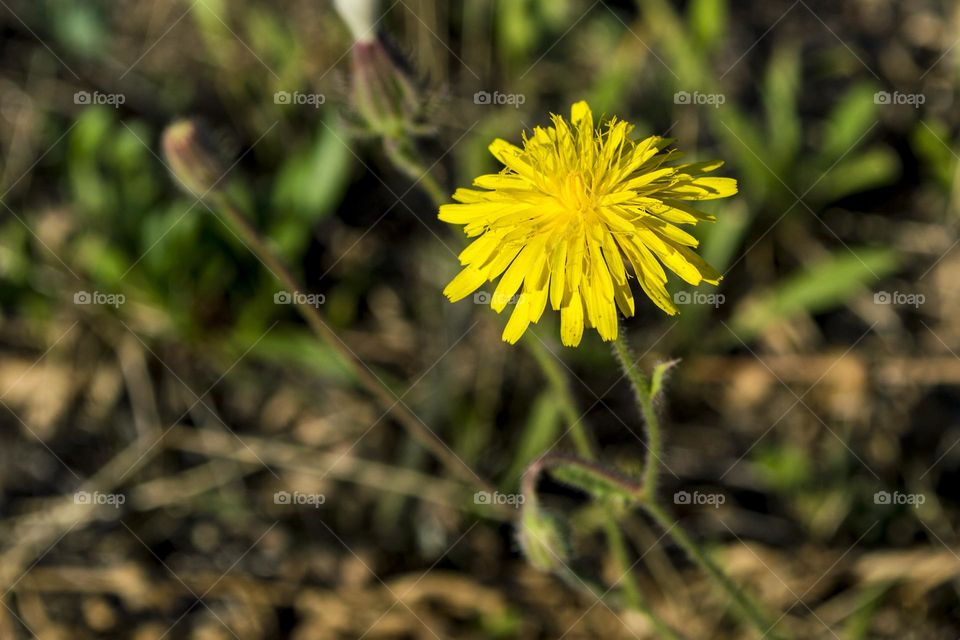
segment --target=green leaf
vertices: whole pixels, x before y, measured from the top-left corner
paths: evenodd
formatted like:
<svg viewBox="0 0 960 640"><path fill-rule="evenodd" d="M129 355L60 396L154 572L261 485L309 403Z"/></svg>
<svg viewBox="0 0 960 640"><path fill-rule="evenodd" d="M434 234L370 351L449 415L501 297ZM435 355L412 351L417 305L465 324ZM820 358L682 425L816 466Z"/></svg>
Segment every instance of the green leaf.
<svg viewBox="0 0 960 640"><path fill-rule="evenodd" d="M933 175L944 190L948 192L954 187L954 177L957 170L958 160L948 141L952 139L948 128L940 119L931 121L918 123L911 136L911 143L914 151L921 160L926 171Z"/></svg>
<svg viewBox="0 0 960 640"><path fill-rule="evenodd" d="M768 129L768 143L769 157L765 161L779 171L792 164L800 149L801 139L801 125L797 110L797 95L800 85L800 55L794 46L780 46L775 49L767 67L763 93Z"/></svg>
<svg viewBox="0 0 960 640"><path fill-rule="evenodd" d="M699 42L708 50L715 49L727 32L729 7L726 0L692 0L688 10L688 17L690 29Z"/></svg>
<svg viewBox="0 0 960 640"><path fill-rule="evenodd" d="M802 313L818 313L842 304L870 284L894 271L898 265L898 256L893 250L859 248L850 250L840 249L838 253L796 273L774 287L762 292L740 305L732 317L730 324L732 330L740 340L747 341L774 324L788 320Z"/></svg>
<svg viewBox="0 0 960 640"><path fill-rule="evenodd" d="M540 394L533 404L510 468L506 475L506 480L511 484L515 483L521 476L526 467L540 454L551 447L558 440L561 425L559 405L552 391L547 391Z"/></svg>
<svg viewBox="0 0 960 640"><path fill-rule="evenodd" d="M110 50L109 42L111 33L106 26L104 19L97 10L93 3L57 3L46 12L52 23L52 29L56 36L58 41L65 45L73 52L80 55L103 59Z"/></svg>
<svg viewBox="0 0 960 640"><path fill-rule="evenodd" d="M811 482L813 475L811 461L806 453L788 445L776 445L778 446L759 447L753 457L759 473L764 480L777 491L781 493L788 493L800 491Z"/></svg>
<svg viewBox="0 0 960 640"><path fill-rule="evenodd" d="M254 350L258 357L281 366L295 366L306 372L330 379L342 384L354 382L354 377L350 369L332 349L317 340L313 334L305 330L285 329L277 327L260 340ZM261 337L248 327L247 334L236 336L238 343L246 339L249 345Z"/></svg>
<svg viewBox="0 0 960 640"><path fill-rule="evenodd" d="M665 377L667 372L681 362L678 358L670 361L659 363L654 367L651 377L650 388L650 394L651 398L656 398L658 394L662 391Z"/></svg>
<svg viewBox="0 0 960 640"><path fill-rule="evenodd" d="M808 199L816 203L827 203L834 202L844 197L892 183L900 174L900 162L898 156L888 147L875 147L861 153L847 157L819 178L808 195Z"/></svg>
<svg viewBox="0 0 960 640"><path fill-rule="evenodd" d="M852 147L865 137L866 132L877 123L877 113L878 107L874 99L874 85L864 83L855 86L846 93L832 110L824 127L820 150L820 164L825 169L849 152Z"/></svg>
<svg viewBox="0 0 960 640"><path fill-rule="evenodd" d="M101 217L106 217L117 208L116 195L102 173L99 161L103 149L109 146L110 137L114 130L116 116L113 109L102 107L91 107L84 110L77 119L76 124L69 134L69 147L67 157L67 173L71 188L73 201L77 203L82 211Z"/></svg>
<svg viewBox="0 0 960 640"><path fill-rule="evenodd" d="M345 133L333 127L322 126L316 140L307 147L294 152L280 168L273 192L273 207L277 214L284 217L292 216L304 222L314 223L331 213L342 199L348 183L353 157L347 145Z"/></svg>
<svg viewBox="0 0 960 640"><path fill-rule="evenodd" d="M76 252L76 260L86 273L90 274L94 284L117 287L122 285L122 277L128 266L128 261L121 250L106 243L102 236L87 235L78 241Z"/></svg>
<svg viewBox="0 0 960 640"><path fill-rule="evenodd" d="M754 120L738 112L729 101L722 110L712 109L708 111L715 134L723 142L723 146L734 158L734 163L742 173L738 178L744 192L750 195L752 201L761 202L768 193L783 188L777 176L764 158L769 157L766 140L763 133Z"/></svg>

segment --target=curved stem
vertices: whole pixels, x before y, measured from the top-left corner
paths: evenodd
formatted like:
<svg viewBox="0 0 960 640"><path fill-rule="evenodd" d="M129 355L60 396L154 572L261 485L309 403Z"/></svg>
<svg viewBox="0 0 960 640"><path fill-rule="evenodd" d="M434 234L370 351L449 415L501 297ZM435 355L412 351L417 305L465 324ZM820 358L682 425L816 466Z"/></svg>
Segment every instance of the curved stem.
<svg viewBox="0 0 960 640"><path fill-rule="evenodd" d="M651 502L656 500L662 444L662 439L659 422L654 406L649 383L637 366L625 338L625 330L621 327L617 338L613 343L613 351L625 374L631 383L638 406L644 422L647 439L643 481L645 492Z"/></svg>
<svg viewBox="0 0 960 640"><path fill-rule="evenodd" d="M552 388L562 414L569 425L569 432L579 455L589 461L594 461L597 457L581 416L575 404L565 376L559 366L555 357L550 353L536 335L523 341L537 362ZM676 640L682 637L658 616L647 602L638 586L632 571L632 565L629 561L626 544L623 535L613 514L609 509L605 509L603 526L606 537L623 583L623 589L628 606L646 615L661 636Z"/></svg>
<svg viewBox="0 0 960 640"><path fill-rule="evenodd" d="M493 486L479 475L447 446L436 434L419 419L375 373L367 367L325 321L321 312L314 306L299 298L294 298L297 302L295 306L313 332L337 354L364 387L390 412L415 440L436 456L446 467L472 485L487 491L493 491ZM224 215L229 226L263 263L280 284L292 293L306 290L268 243L237 206L225 198L217 198L214 203L218 211Z"/></svg>
<svg viewBox="0 0 960 640"><path fill-rule="evenodd" d="M773 639L778 638L771 633L776 623L771 624L762 610L701 548L667 513L658 503L656 491L663 445L659 420L656 412L649 382L637 367L626 339L625 329L621 326L619 334L613 345L614 354L631 383L639 409L644 421L647 438L646 465L644 470L645 500L641 501L642 506L665 532L671 536L686 553L713 581L720 589L730 597L741 619L759 631L760 637Z"/></svg>

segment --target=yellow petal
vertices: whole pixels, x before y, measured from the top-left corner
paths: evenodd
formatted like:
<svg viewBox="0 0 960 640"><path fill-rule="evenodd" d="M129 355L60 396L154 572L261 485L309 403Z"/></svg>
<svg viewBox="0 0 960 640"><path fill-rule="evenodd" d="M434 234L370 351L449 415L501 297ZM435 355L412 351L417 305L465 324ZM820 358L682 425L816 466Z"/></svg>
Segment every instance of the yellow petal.
<svg viewBox="0 0 960 640"><path fill-rule="evenodd" d="M699 272L703 282L714 285L717 285L722 278L721 274L701 257L697 253L686 247L678 246L677 249L682 255L684 259L694 267Z"/></svg>
<svg viewBox="0 0 960 640"><path fill-rule="evenodd" d="M538 245L526 245L521 251L502 277L494 293L491 303L491 308L500 313L510 301L519 289L530 268L543 252Z"/></svg>
<svg viewBox="0 0 960 640"><path fill-rule="evenodd" d="M710 160L701 162L684 164L677 167L677 169L690 174L699 174L711 172L723 166L725 161L719 160Z"/></svg>
<svg viewBox="0 0 960 640"><path fill-rule="evenodd" d="M603 257L602 251L599 244L596 240L590 239L589 244L590 270L590 278L591 286L597 288L601 296L605 300L612 300L614 296L613 280L608 267Z"/></svg>
<svg viewBox="0 0 960 640"><path fill-rule="evenodd" d="M658 258L667 268L675 273L688 283L695 286L699 284L703 278L698 268L690 262L682 252L678 250L678 246L669 241L662 242L655 244L651 242L647 242L654 234L650 233L648 236L644 236L645 241Z"/></svg>
<svg viewBox="0 0 960 640"><path fill-rule="evenodd" d="M463 188L458 188L451 197L458 202L466 204L485 201L490 194L487 192Z"/></svg>
<svg viewBox="0 0 960 640"><path fill-rule="evenodd" d="M662 267L647 247L634 236L629 237L618 238L618 243L628 258L634 270L635 275L639 278L641 274L644 274L653 281L665 284L667 280L666 274Z"/></svg>
<svg viewBox="0 0 960 640"><path fill-rule="evenodd" d="M545 309L548 296L548 289L545 287L539 290L529 293L525 293L529 298L529 314L530 322L535 323L539 322Z"/></svg>
<svg viewBox="0 0 960 640"><path fill-rule="evenodd" d="M473 264L477 266L482 265L487 262L498 248L501 241L501 235L494 232L490 232L485 234L467 246L459 255L459 260L462 265Z"/></svg>
<svg viewBox="0 0 960 640"><path fill-rule="evenodd" d="M460 272L445 288L443 293L451 302L455 302L467 296L481 286L486 280L485 274L473 267L467 267Z"/></svg>
<svg viewBox="0 0 960 640"><path fill-rule="evenodd" d="M626 271L624 267L623 258L612 235L610 234L605 234L602 245L602 249L604 260L609 267L613 280L615 284L622 284L626 282Z"/></svg>
<svg viewBox="0 0 960 640"><path fill-rule="evenodd" d="M522 147L497 138L488 149L505 166L501 172L478 176L470 189L458 189L451 198L458 204L446 204L439 209L440 220L460 225L471 242L458 256L465 267L443 291L451 299L462 299L488 281L497 281L491 306L500 313L516 298L502 338L513 344L542 317L548 303L560 312L561 337L565 346L579 345L585 329L595 328L604 341L618 336L620 314L631 317L638 310L630 280L635 277L646 296L669 315L678 311L666 287L668 269L690 284L717 283L723 277L693 250L699 241L681 227L715 219L713 215L689 206L697 201L726 197L737 193L736 179L707 175L723 166L720 160L680 164L681 153L669 147L675 141L653 135L637 143L628 138L634 127L615 118L599 123L585 100L572 104L569 117L551 114L551 124L521 134Z"/></svg>
<svg viewBox="0 0 960 640"><path fill-rule="evenodd" d="M522 159L524 154L522 150L514 145L502 139L497 139L489 145L490 153L506 166L525 178L536 183L539 175L534 170L527 162Z"/></svg>
<svg viewBox="0 0 960 640"><path fill-rule="evenodd" d="M490 174L480 176L474 180L473 185L479 187L493 190L504 189L529 189L530 183L521 176L508 174Z"/></svg>
<svg viewBox="0 0 960 640"><path fill-rule="evenodd" d="M714 215L698 210L679 200L660 200L645 197L636 199L637 205L649 213L674 224L695 224L699 221L713 222L717 219Z"/></svg>
<svg viewBox="0 0 960 640"><path fill-rule="evenodd" d="M447 222L453 224L466 224L473 221L487 217L503 209L506 205L501 202L477 202L479 203L461 204L445 204L440 207L438 216L441 221Z"/></svg>
<svg viewBox="0 0 960 640"><path fill-rule="evenodd" d="M582 100L573 104L571 108L571 122L576 125L580 125L586 118L586 126L592 127L592 112L587 102Z"/></svg>
<svg viewBox="0 0 960 640"><path fill-rule="evenodd" d="M573 347L578 346L581 340L584 328L584 312L583 305L579 291L574 290L565 306L561 308L561 341L564 346Z"/></svg>
<svg viewBox="0 0 960 640"><path fill-rule="evenodd" d="M632 292L628 283L616 284L615 295L615 299L617 306L622 314L626 317L633 317L635 310L635 305Z"/></svg>
<svg viewBox="0 0 960 640"><path fill-rule="evenodd" d="M505 240L500 243L499 249L489 263L483 265L486 269L488 279L493 280L500 276L508 267L516 257L523 247L518 244L511 244Z"/></svg>
<svg viewBox="0 0 960 640"><path fill-rule="evenodd" d="M606 299L600 289L594 286L588 286L583 289L583 298L586 308L587 316L591 323L598 331L604 341L615 339L617 335L617 322L615 305L612 298Z"/></svg>
<svg viewBox="0 0 960 640"><path fill-rule="evenodd" d="M723 198L735 195L738 191L737 182L734 178L714 177L701 177L690 183L671 190L674 193L678 194L678 198L693 200L707 200Z"/></svg>
<svg viewBox="0 0 960 640"><path fill-rule="evenodd" d="M554 247L551 258L550 267L551 274L549 294L550 298L551 306L554 310L559 310L563 299L565 290L566 258L568 243L559 240Z"/></svg>
<svg viewBox="0 0 960 640"><path fill-rule="evenodd" d="M699 246L699 240L690 234L680 228L655 218L647 218L645 224L649 225L655 233L662 237L667 239L674 243L686 246L695 247Z"/></svg>
<svg viewBox="0 0 960 640"><path fill-rule="evenodd" d="M506 326L502 334L502 339L510 344L515 344L520 338L526 330L530 323L529 310L529 304L528 295L522 294L508 321Z"/></svg>
<svg viewBox="0 0 960 640"><path fill-rule="evenodd" d="M638 276L638 281L645 294L660 308L669 315L675 315L678 311L666 290L664 284L649 278L645 273Z"/></svg>
<svg viewBox="0 0 960 640"><path fill-rule="evenodd" d="M632 200L638 195L635 192L626 190L624 191L620 191L608 194L600 198L599 203L600 206L609 206L618 204Z"/></svg>
<svg viewBox="0 0 960 640"><path fill-rule="evenodd" d="M622 188L627 189L638 189L647 185L659 179L669 176L677 172L674 167L668 167L649 172L633 178L624 183Z"/></svg>
<svg viewBox="0 0 960 640"><path fill-rule="evenodd" d="M585 241L578 232L570 235L568 240L566 269L568 280L568 289L578 289L584 268Z"/></svg>

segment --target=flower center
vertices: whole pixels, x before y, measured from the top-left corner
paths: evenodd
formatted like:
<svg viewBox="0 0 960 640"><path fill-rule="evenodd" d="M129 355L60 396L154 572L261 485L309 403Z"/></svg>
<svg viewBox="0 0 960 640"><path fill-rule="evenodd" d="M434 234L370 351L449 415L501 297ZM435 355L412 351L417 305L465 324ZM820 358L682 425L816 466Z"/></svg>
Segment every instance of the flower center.
<svg viewBox="0 0 960 640"><path fill-rule="evenodd" d="M559 188L555 196L562 206L572 213L584 215L594 210L596 205L596 198L580 172L575 172L570 173L558 183Z"/></svg>

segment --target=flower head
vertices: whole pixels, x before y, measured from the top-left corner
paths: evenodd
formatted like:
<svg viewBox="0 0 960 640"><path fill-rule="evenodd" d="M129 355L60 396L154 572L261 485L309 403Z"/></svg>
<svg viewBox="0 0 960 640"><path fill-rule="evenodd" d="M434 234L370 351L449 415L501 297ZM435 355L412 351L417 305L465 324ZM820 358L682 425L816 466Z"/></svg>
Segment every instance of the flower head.
<svg viewBox="0 0 960 640"><path fill-rule="evenodd" d="M363 128L371 133L388 137L402 137L405 133L418 130L423 105L418 89L405 62L396 51L391 50L387 41L379 37L372 40L355 42L352 49L352 102Z"/></svg>
<svg viewBox="0 0 960 640"><path fill-rule="evenodd" d="M196 198L201 199L217 193L219 184L227 171L220 153L208 131L192 120L179 120L169 125L163 132L161 144L163 153L171 172L185 190Z"/></svg>
<svg viewBox="0 0 960 640"><path fill-rule="evenodd" d="M634 315L635 303L629 280L633 276L647 296L668 314L678 313L666 290L666 267L691 284L717 284L722 276L693 251L699 241L680 227L716 218L690 206L687 202L728 197L738 192L735 179L705 175L721 166L723 161L677 164L680 152L666 149L671 141L654 135L638 142L629 138L633 126L613 117L601 128L596 128L589 105L582 101L572 105L570 121L552 114L552 126L535 128L523 137L523 149L498 138L488 147L505 167L500 173L480 176L472 184L479 189L457 189L452 198L459 203L441 206L439 219L464 226L465 235L476 239L458 256L464 268L443 291L452 302L466 297L487 282L501 278L489 303L499 313L515 298L515 307L502 335L505 342L516 343L531 323L539 322L547 303L560 312L562 343L567 346L578 346L585 327L596 328L603 341L614 340L618 333L617 308L626 317Z"/></svg>
<svg viewBox="0 0 960 640"><path fill-rule="evenodd" d="M424 101L407 61L382 33L378 33L377 28L380 0L334 0L334 6L349 28L354 39L351 51L350 89L355 119L360 130L395 142L411 133L418 133L425 129L421 121Z"/></svg>

